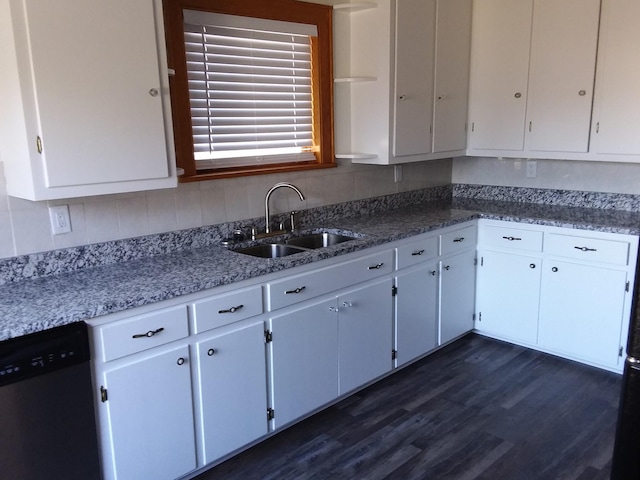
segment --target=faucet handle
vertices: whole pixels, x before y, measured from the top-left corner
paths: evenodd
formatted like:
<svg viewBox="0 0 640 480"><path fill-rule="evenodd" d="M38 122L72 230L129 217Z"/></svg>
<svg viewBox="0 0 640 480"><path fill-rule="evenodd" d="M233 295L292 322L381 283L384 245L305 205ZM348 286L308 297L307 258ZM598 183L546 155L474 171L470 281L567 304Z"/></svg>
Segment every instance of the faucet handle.
<svg viewBox="0 0 640 480"><path fill-rule="evenodd" d="M296 229L295 222L295 217L298 212L294 210L295 211L291 211L289 215L290 223L290 230L293 231Z"/></svg>

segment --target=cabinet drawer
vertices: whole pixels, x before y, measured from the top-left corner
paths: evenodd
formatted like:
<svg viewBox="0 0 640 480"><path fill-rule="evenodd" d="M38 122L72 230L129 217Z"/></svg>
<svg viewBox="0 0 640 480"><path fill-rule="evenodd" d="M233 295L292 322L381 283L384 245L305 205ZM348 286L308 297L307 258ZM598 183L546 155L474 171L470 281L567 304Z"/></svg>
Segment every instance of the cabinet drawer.
<svg viewBox="0 0 640 480"><path fill-rule="evenodd" d="M165 344L189 336L187 309L185 305L134 317L130 319L98 327L103 354L103 361L109 361Z"/></svg>
<svg viewBox="0 0 640 480"><path fill-rule="evenodd" d="M199 333L258 315L263 312L262 295L262 287L258 285L253 287L209 298L193 304L194 320L194 333Z"/></svg>
<svg viewBox="0 0 640 480"><path fill-rule="evenodd" d="M598 262L619 265L627 265L629 256L629 242L567 235L553 234L546 234L544 250L545 254L579 259L581 260Z"/></svg>
<svg viewBox="0 0 640 480"><path fill-rule="evenodd" d="M446 255L451 253L455 253L476 248L477 234L477 230L475 225L469 226L440 235L441 243L440 255Z"/></svg>
<svg viewBox="0 0 640 480"><path fill-rule="evenodd" d="M438 255L438 236L432 236L401 245L397 247L397 268L399 269L414 265Z"/></svg>
<svg viewBox="0 0 640 480"><path fill-rule="evenodd" d="M267 286L268 309L271 311L354 285L393 271L393 249L359 258L341 264L323 268L277 281L270 282Z"/></svg>
<svg viewBox="0 0 640 480"><path fill-rule="evenodd" d="M543 234L541 231L525 230L507 227L495 227L488 226L479 228L479 244L483 247L494 247L523 250L541 252L543 243Z"/></svg>

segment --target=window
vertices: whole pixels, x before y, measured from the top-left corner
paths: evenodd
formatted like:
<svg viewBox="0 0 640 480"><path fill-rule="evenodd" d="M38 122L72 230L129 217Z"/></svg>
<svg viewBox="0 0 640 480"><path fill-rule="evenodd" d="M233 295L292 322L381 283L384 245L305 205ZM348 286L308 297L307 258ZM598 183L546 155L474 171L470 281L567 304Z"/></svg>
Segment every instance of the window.
<svg viewBox="0 0 640 480"><path fill-rule="evenodd" d="M171 90L177 163L186 172L180 179L186 181L335 166L333 149L332 34L332 12L330 7L291 0L165 0L165 17L170 67L176 71L171 80Z"/></svg>

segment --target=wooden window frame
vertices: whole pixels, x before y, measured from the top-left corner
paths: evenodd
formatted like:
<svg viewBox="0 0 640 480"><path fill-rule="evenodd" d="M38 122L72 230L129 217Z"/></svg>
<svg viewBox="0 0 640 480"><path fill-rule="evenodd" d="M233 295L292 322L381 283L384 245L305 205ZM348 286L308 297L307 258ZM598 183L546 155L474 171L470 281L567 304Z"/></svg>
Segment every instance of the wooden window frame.
<svg viewBox="0 0 640 480"><path fill-rule="evenodd" d="M335 167L333 111L333 74L332 7L293 0L164 0L163 4L169 68L176 73L170 77L170 91L177 166L185 171L179 178L180 183L194 181ZM317 71L313 76L314 125L313 132L316 160L311 162L299 162L224 168L197 171L194 156L184 37L183 14L185 9L317 25L318 37L312 39L313 69Z"/></svg>

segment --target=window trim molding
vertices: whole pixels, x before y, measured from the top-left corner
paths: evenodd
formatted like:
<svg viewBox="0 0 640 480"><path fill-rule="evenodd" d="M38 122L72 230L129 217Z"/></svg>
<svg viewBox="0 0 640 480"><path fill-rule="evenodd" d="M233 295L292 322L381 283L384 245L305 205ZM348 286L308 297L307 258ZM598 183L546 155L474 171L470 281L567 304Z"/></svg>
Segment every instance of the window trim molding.
<svg viewBox="0 0 640 480"><path fill-rule="evenodd" d="M333 44L332 33L333 9L329 6L291 0L165 0L163 4L169 68L176 72L169 79L177 166L185 171L178 181L184 182L251 175L336 167L335 158L333 111ZM314 56L313 68L319 69L319 74L314 76L314 104L319 106L319 112L314 108L314 136L320 149L314 162L297 162L245 167L231 167L219 170L197 171L193 151L191 122L182 13L183 9L196 10L317 25L318 37L312 39L312 49L320 53Z"/></svg>

